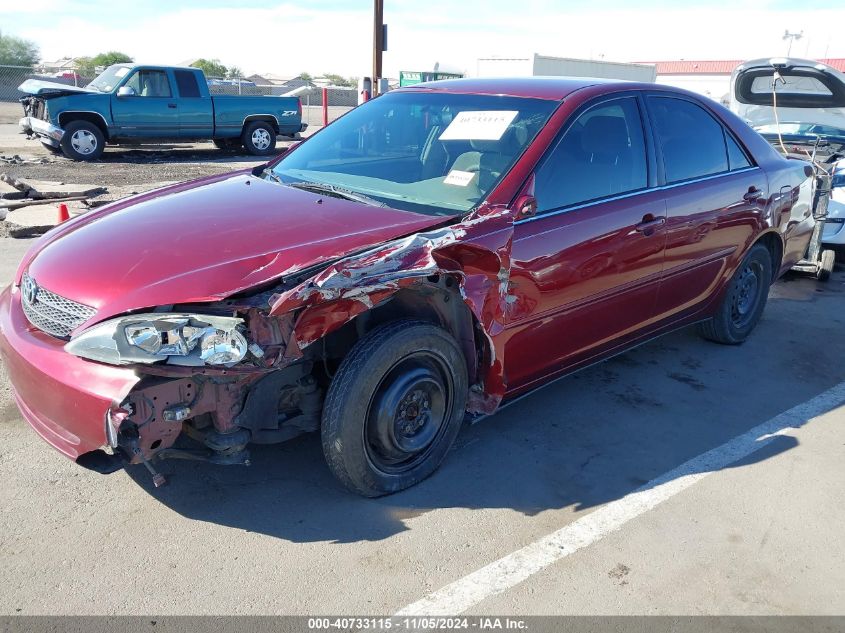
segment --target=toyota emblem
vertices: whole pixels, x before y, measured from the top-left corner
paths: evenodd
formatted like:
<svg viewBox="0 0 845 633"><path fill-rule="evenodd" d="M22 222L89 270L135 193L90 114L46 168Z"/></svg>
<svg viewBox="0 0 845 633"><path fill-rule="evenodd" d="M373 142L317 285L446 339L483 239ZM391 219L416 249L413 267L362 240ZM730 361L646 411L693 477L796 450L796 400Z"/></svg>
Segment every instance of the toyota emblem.
<svg viewBox="0 0 845 633"><path fill-rule="evenodd" d="M22 288L22 292L25 302L31 305L35 302L38 294L39 288L36 282L31 277L27 276L23 278Z"/></svg>

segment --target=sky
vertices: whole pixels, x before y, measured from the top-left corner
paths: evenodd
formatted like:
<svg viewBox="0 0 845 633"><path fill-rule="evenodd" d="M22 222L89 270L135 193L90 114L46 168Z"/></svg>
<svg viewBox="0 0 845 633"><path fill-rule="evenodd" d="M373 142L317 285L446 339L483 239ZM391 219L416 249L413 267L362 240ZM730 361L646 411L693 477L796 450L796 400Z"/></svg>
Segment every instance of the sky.
<svg viewBox="0 0 845 633"><path fill-rule="evenodd" d="M787 54L784 30L804 33L792 46L793 57L845 57L845 1L719 0L708 1L604 0L595 2L550 0L384 0L384 18L388 26L388 50L384 54L384 75L396 78L401 70L431 70L437 62L441 69L475 74L479 57L544 55L624 61L648 61L690 59L749 59ZM369 75L372 67L372 0L301 0L294 2L211 0L0 0L0 31L32 40L41 48L42 60L50 61L67 56L91 56L107 50L120 50L142 63L173 64L202 57L219 59L224 65L240 67L246 74L267 73L293 77L304 71L315 76L331 72L347 76Z"/></svg>

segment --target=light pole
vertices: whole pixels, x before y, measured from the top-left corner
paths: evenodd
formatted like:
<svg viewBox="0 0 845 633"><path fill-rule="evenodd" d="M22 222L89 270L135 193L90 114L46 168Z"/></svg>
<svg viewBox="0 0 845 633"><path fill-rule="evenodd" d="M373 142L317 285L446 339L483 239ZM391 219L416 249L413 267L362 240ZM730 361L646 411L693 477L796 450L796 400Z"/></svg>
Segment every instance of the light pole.
<svg viewBox="0 0 845 633"><path fill-rule="evenodd" d="M373 42L373 60L372 91L372 96L377 96L378 92L378 80L382 74L382 53L384 49L383 0L374 0L374 19Z"/></svg>
<svg viewBox="0 0 845 633"><path fill-rule="evenodd" d="M794 41L803 38L803 30L797 33L791 33L786 29L782 39L785 40L789 40L787 55L788 58L791 52L791 47Z"/></svg>

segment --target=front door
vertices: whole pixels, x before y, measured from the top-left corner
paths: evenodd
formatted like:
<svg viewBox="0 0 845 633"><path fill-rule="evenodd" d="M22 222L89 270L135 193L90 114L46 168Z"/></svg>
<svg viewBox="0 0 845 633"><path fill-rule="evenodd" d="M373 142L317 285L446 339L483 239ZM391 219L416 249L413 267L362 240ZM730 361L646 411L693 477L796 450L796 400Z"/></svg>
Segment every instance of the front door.
<svg viewBox="0 0 845 633"><path fill-rule="evenodd" d="M115 92L112 98L112 115L120 137L133 138L176 138L179 133L179 122L178 103L166 70L160 69L137 69L122 86L131 88L133 95L118 96Z"/></svg>
<svg viewBox="0 0 845 633"><path fill-rule="evenodd" d="M646 148L641 102L635 95L601 101L579 114L535 170L535 194L538 205L537 215L516 221L511 256L510 298L505 347L508 389L524 388L565 367L584 361L630 338L656 320L656 299L663 266L666 212L662 191L653 188L653 160Z"/></svg>

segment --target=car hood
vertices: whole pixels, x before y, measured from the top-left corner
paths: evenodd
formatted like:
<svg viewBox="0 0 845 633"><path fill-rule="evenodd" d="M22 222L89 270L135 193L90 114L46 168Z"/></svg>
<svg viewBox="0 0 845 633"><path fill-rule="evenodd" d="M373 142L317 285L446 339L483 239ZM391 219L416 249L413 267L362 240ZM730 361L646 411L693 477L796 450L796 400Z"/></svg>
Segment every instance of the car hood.
<svg viewBox="0 0 845 633"><path fill-rule="evenodd" d="M266 181L245 172L177 185L129 199L79 217L52 230L24 260L19 274L27 268L38 285L62 296L97 309L96 321L131 310L181 303L213 301L379 243L444 223L444 217L435 217L327 197Z"/></svg>
<svg viewBox="0 0 845 633"><path fill-rule="evenodd" d="M28 79L19 86L18 90L26 94L35 95L48 98L80 93L98 93L98 91L81 87L74 86L56 82Z"/></svg>

